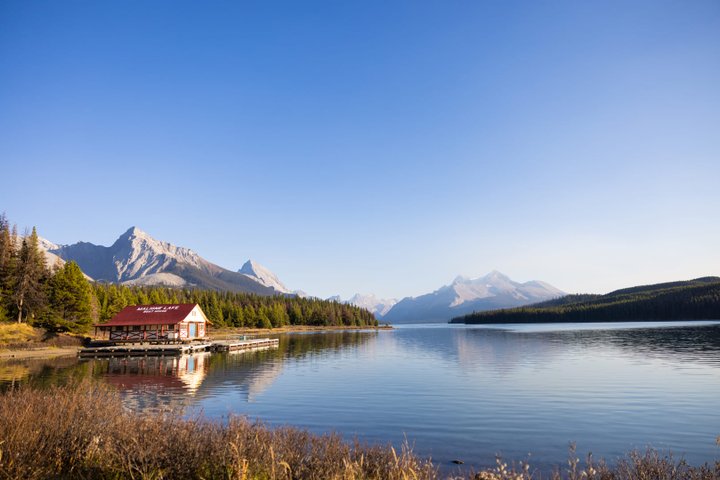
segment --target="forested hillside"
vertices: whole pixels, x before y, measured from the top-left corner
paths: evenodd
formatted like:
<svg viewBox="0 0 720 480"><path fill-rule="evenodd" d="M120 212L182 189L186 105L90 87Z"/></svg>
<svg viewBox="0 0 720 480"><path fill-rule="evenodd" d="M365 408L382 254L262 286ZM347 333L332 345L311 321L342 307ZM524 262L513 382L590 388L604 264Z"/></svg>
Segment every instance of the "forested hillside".
<svg viewBox="0 0 720 480"><path fill-rule="evenodd" d="M289 325L339 326L377 326L377 321L372 313L359 307L338 302L284 295L268 296L234 292L222 292L192 289L178 289L166 287L132 287L110 284L95 284L91 285L98 304L98 314L100 322L108 320L123 307L130 305L178 303L198 303L214 326L271 328Z"/></svg>
<svg viewBox="0 0 720 480"><path fill-rule="evenodd" d="M39 247L39 239L35 228L27 235L18 235L16 227L12 227L3 213L0 217L0 322L25 323L57 332L87 333L94 323L108 320L125 306L132 305L174 303L198 303L214 326L225 326L271 328L289 325L344 326L377 326L377 321L371 312L356 306L323 300L283 295L263 296L253 294L182 288L131 286L102 283L90 283L76 263L59 261L53 265L47 265L46 256Z"/></svg>
<svg viewBox="0 0 720 480"><path fill-rule="evenodd" d="M630 321L719 319L720 319L720 277L704 277L693 280L634 287L615 291L605 295L569 295L556 299L524 307L472 313L466 316L454 318L451 323L481 324L498 323L585 322Z"/></svg>

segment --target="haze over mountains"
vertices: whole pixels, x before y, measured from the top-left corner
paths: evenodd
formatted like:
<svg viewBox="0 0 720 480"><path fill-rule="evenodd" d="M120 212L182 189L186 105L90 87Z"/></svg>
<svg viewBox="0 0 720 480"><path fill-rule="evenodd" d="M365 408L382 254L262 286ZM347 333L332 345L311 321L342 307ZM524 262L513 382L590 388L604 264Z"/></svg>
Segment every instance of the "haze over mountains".
<svg viewBox="0 0 720 480"><path fill-rule="evenodd" d="M192 287L270 295L280 294L306 296L303 292L289 290L272 271L252 260L248 260L238 271L229 270L207 261L192 250L158 240L135 226L125 232L109 247L83 242L67 245L58 245L42 238L40 245L47 253L49 263L56 261L75 261L87 276L93 280L131 285L162 285L174 287ZM519 283L494 270L483 277L472 279L461 277L431 293L401 300L380 298L373 294L356 294L345 301L336 296L329 299L356 305L373 312L377 318L391 323L446 322L454 317L477 311L520 306L552 299L564 295L562 291L542 281Z"/></svg>
<svg viewBox="0 0 720 480"><path fill-rule="evenodd" d="M354 295L345 302L351 304L352 304L368 310L374 313L377 319L379 319L385 316L393 307L398 301L397 299L382 299L373 294L358 294L360 293Z"/></svg>
<svg viewBox="0 0 720 480"><path fill-rule="evenodd" d="M446 322L457 316L479 311L521 306L548 300L565 295L562 291L544 282L532 281L521 283L516 282L500 272L493 271L486 275L475 279L459 276L449 285L444 286L434 292L416 297L405 298L392 307L382 320L392 323Z"/></svg>

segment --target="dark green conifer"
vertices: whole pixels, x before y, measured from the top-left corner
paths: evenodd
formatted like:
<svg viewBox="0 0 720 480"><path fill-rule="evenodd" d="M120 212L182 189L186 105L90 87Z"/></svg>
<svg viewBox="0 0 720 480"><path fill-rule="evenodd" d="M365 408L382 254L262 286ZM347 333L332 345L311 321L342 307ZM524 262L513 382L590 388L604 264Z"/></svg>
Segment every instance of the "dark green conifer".
<svg viewBox="0 0 720 480"><path fill-rule="evenodd" d="M39 248L39 240L34 226L31 235L25 237L22 242L12 284L14 304L17 312L17 322L21 324L25 320L32 319L39 315L46 303L47 298L46 289L49 273L46 266L44 253Z"/></svg>
<svg viewBox="0 0 720 480"><path fill-rule="evenodd" d="M57 331L67 331L77 333L84 333L88 331L93 322L93 291L78 265L72 261L67 263L55 273L50 283L50 312L45 323L49 329Z"/></svg>

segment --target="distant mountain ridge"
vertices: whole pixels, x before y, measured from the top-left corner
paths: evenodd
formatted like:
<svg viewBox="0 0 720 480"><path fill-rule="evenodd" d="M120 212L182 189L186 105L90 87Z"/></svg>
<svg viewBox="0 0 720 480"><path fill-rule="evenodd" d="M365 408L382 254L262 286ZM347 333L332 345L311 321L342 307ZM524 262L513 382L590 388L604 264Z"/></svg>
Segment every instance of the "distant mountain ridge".
<svg viewBox="0 0 720 480"><path fill-rule="evenodd" d="M363 308L364 308L374 313L377 318L382 318L387 314L398 301L399 300L393 298L389 299L382 299L373 294L355 294L345 302Z"/></svg>
<svg viewBox="0 0 720 480"><path fill-rule="evenodd" d="M252 266L242 273L228 270L206 260L190 249L176 246L167 242L158 240L136 227L132 227L125 232L109 247L84 242L80 242L70 245L57 245L43 239L40 247L65 261L75 261L86 275L97 281L113 282L134 285L164 285L176 287L188 286L192 287L253 293L263 295L286 294L287 290L272 272L254 262L247 262Z"/></svg>
<svg viewBox="0 0 720 480"><path fill-rule="evenodd" d="M415 297L407 297L398 302L384 315L383 320L392 323L417 323L446 322L455 317L473 312L526 305L552 299L565 295L565 293L549 284L541 281L531 281L523 283L516 282L500 272L493 271L484 276L474 279L459 276L449 285L444 286L431 293Z"/></svg>
<svg viewBox="0 0 720 480"><path fill-rule="evenodd" d="M481 324L502 323L588 322L680 320L720 320L720 277L704 277L693 280L646 285L617 290L604 295L585 294L564 296L556 299L523 307L483 312L478 312L453 318L451 323Z"/></svg>
<svg viewBox="0 0 720 480"><path fill-rule="evenodd" d="M109 247L82 241L71 245L59 245L41 238L40 246L46 253L49 262L75 261L90 279L104 282L146 286L159 285L174 287L185 287L253 293L261 295L289 295L308 296L304 292L289 290L273 272L253 260L249 260L237 271L228 270L206 260L192 250L156 239L137 227L131 227ZM458 277L450 284L428 294L400 300L380 298L371 294L355 294L346 301L334 296L329 299L358 306L369 310L378 318L392 323L445 322L454 317L475 311L519 306L559 297L565 294L549 284L538 281L519 283L494 270L483 277L473 279Z"/></svg>

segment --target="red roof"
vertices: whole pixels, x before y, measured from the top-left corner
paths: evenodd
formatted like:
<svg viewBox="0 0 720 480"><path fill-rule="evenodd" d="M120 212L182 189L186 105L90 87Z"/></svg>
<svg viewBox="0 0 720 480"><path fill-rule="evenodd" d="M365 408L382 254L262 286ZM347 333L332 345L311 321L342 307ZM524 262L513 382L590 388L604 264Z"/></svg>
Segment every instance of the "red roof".
<svg viewBox="0 0 720 480"><path fill-rule="evenodd" d="M99 324L97 326L124 326L147 325L173 325L182 322L198 304L164 304L162 305L151 305L129 306L124 308L107 323Z"/></svg>

